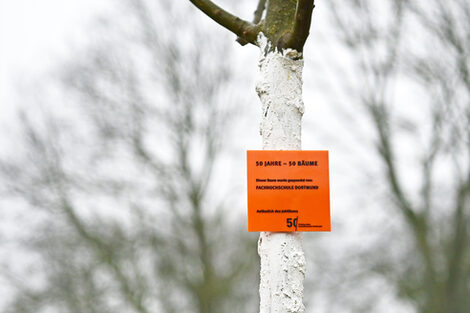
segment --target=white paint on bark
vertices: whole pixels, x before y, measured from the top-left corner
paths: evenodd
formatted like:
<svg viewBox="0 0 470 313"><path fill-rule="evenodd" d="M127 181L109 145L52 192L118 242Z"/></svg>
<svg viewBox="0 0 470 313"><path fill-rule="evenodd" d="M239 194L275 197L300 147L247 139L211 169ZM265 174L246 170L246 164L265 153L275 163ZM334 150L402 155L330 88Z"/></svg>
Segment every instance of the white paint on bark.
<svg viewBox="0 0 470 313"><path fill-rule="evenodd" d="M304 110L304 105L302 99L302 80L303 60L300 53L291 49L280 51L269 51L269 42L262 32L258 38L258 43L261 49L261 55L259 63L260 73L256 89L262 104L262 115L260 130L263 142L263 150L301 150L301 121ZM261 232L258 244L258 250L261 260L260 283L260 313L300 313L305 311L303 303L303 283L306 269L305 258L302 246L302 237L300 233L283 233Z"/></svg>
<svg viewBox="0 0 470 313"><path fill-rule="evenodd" d="M263 141L263 149L268 150L301 150L301 122L304 109L304 105L302 99L302 80L303 60L300 53L292 49L288 49L280 52L276 50L265 53L269 48L269 43L262 33L258 39L261 50L261 55L259 63L260 73L256 89L262 104L262 118L260 127L260 131Z"/></svg>

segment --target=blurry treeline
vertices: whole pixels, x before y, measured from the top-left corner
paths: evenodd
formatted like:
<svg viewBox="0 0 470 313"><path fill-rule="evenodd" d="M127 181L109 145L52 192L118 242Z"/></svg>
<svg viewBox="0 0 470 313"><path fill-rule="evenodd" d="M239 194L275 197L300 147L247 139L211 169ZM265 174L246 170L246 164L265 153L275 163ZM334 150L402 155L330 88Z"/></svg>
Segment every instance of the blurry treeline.
<svg viewBox="0 0 470 313"><path fill-rule="evenodd" d="M167 1L123 0L116 4L119 15L97 21L86 48L78 49L57 71L52 82L61 95L59 103L49 103L38 95L20 114L22 137L1 164L2 196L31 209L20 221L31 228L20 240L17 253L2 270L2 281L9 285L12 297L2 300L3 312L88 312L196 312L256 312L257 267L256 236L249 236L242 224L230 222L227 212L235 202L220 192L213 179L214 171L237 114L235 105L237 98L231 86L236 85L227 45L228 37L212 34L188 12L190 7Z"/></svg>

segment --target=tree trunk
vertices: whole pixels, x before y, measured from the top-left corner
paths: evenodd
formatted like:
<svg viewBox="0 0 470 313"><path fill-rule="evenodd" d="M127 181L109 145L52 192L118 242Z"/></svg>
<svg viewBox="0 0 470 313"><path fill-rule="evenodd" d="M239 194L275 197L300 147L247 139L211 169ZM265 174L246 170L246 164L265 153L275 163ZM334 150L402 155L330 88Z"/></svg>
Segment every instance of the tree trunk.
<svg viewBox="0 0 470 313"><path fill-rule="evenodd" d="M262 104L262 116L260 131L263 141L263 150L301 150L301 121L304 108L302 98L302 72L303 66L302 51L310 29L312 11L314 7L314 0L260 0L256 10L254 24L243 20L222 9L209 0L189 0L196 6L215 21L237 35L241 44L252 43L261 48L260 69L260 77L256 88ZM298 313L306 311L302 302L303 294L303 282L305 274L305 258L302 247L302 236L298 233L281 233L261 232L258 244L258 251L261 258L260 313ZM260 21L265 6L265 19Z"/></svg>
<svg viewBox="0 0 470 313"><path fill-rule="evenodd" d="M256 89L262 104L262 118L260 128L264 150L301 150L301 121L304 110L302 98L302 78L303 60L300 53L292 49L274 50L269 47L270 41L260 32L258 43L261 50L261 55L259 63L260 75ZM302 244L302 237L300 233L283 233L261 232L258 244L258 250L261 260L260 283L260 313L297 313L304 312L305 308L302 301L303 295L303 283L306 269L305 260Z"/></svg>

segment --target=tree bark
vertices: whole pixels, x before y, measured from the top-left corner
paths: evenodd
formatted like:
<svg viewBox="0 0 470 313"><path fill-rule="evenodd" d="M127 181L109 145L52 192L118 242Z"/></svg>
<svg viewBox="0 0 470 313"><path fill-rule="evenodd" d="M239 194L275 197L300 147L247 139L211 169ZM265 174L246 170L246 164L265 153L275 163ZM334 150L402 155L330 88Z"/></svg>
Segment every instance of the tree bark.
<svg viewBox="0 0 470 313"><path fill-rule="evenodd" d="M301 121L304 110L302 98L302 78L303 60L300 53L292 49L274 50L269 47L270 42L261 32L258 38L258 44L261 50L261 55L259 63L260 74L256 89L262 104L262 116L260 128L264 150L301 150ZM302 246L302 237L300 233L283 233L261 232L258 244L258 250L261 260L260 283L260 313L298 313L306 311L302 301L303 295L303 284L306 267L305 258Z"/></svg>

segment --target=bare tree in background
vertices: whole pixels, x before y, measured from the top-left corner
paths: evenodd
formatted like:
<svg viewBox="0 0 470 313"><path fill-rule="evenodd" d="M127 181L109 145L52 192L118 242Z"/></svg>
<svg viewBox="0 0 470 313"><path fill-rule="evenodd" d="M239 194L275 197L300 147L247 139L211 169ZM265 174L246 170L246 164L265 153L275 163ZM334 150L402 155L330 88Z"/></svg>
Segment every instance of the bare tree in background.
<svg viewBox="0 0 470 313"><path fill-rule="evenodd" d="M37 221L20 246L28 271L18 271L13 264L3 273L14 292L2 312L141 312L197 312L202 313L247 312L256 308L252 291L258 278L252 272L256 264L251 239L226 219L228 200L217 191L213 176L234 113L228 96L233 79L223 41L217 39L217 45L198 45L209 36L188 22L183 22L185 11L169 2L122 1L125 12L120 23L113 21L90 47L78 53L60 72L67 95L62 104L55 103L36 115L39 110L31 109L22 114L23 136L15 153L1 163L2 182L5 186L4 194L27 206ZM172 38L157 30L171 24L173 28ZM210 58L204 57L215 53L225 58ZM172 18L180 20L175 26Z"/></svg>
<svg viewBox="0 0 470 313"><path fill-rule="evenodd" d="M392 287L397 296L417 312L428 313L436 312L463 313L470 310L470 244L469 240L470 210L470 8L469 1L408 1L394 0L378 3L366 0L352 1L335 1L332 6L332 13L340 30L339 36L355 62L354 73L356 80L355 87L346 91L358 108L368 116L374 133L375 153L382 164L387 196L382 202L381 210L387 213L377 245L354 251L345 258L343 273L350 269L349 280L343 277L333 292L337 301L330 306L334 307L357 286L364 286L366 281L379 277ZM381 293L376 291L364 300L348 299L343 305L351 312L376 312L375 302L381 301Z"/></svg>

